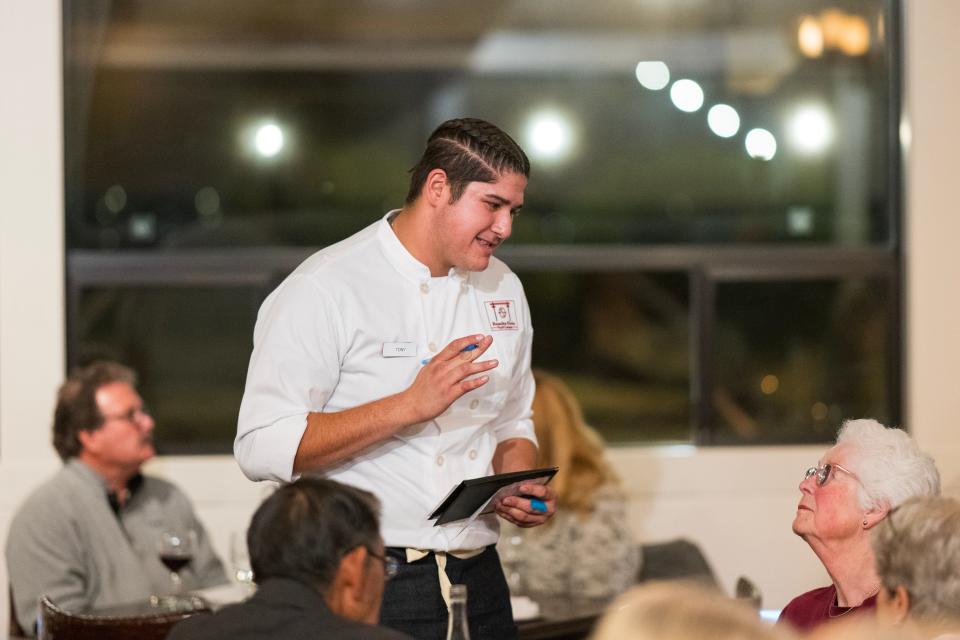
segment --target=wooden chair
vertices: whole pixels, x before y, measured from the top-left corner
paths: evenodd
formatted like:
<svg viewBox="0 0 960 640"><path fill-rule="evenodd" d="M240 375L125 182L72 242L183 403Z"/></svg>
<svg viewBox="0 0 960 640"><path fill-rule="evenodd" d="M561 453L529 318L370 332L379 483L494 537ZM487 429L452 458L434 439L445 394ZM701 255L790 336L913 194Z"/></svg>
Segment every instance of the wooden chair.
<svg viewBox="0 0 960 640"><path fill-rule="evenodd" d="M40 622L38 630L39 640L164 640L172 626L178 622L193 615L209 613L210 609L202 609L175 612L169 611L152 612L142 615L114 616L79 614L70 613L60 608L47 597L43 596L40 602Z"/></svg>

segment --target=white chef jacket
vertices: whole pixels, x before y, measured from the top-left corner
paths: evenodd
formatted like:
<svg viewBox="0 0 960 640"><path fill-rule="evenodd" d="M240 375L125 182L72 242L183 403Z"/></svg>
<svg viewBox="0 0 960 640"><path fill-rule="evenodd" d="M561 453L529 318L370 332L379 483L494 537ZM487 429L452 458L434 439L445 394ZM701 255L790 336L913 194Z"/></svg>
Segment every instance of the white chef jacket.
<svg viewBox="0 0 960 640"><path fill-rule="evenodd" d="M520 437L536 442L531 416L534 385L530 367L532 332L529 310L519 278L495 257L483 272L451 270L447 276L432 277L428 268L413 257L396 237L389 223L395 210L379 221L308 258L267 297L259 311L234 450L242 470L250 479L292 480L294 459L310 412L330 413L352 408L408 389L425 361L456 338L476 334L493 335L493 344L481 358L500 360L485 385L464 395L436 419L411 425L348 459L321 469L324 476L373 492L382 502L382 534L386 545L443 551L475 549L497 542L499 527L495 515L480 516L465 531L463 521L436 527L427 517L457 482L492 473L492 457L499 442Z"/></svg>

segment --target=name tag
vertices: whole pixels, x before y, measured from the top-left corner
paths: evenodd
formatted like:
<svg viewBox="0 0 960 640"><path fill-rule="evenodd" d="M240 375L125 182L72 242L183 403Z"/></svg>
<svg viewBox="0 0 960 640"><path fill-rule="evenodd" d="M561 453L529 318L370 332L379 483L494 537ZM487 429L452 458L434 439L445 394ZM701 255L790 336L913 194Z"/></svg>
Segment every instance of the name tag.
<svg viewBox="0 0 960 640"><path fill-rule="evenodd" d="M415 357L417 352L416 343L412 342L385 342L382 346L381 356L385 358L400 357Z"/></svg>

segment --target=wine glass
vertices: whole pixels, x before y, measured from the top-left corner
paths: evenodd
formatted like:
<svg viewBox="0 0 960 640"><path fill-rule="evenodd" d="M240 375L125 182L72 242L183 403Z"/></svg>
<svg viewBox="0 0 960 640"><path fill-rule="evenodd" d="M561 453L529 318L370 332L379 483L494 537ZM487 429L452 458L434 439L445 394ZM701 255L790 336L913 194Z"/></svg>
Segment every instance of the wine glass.
<svg viewBox="0 0 960 640"><path fill-rule="evenodd" d="M157 544L157 551L160 560L169 571L174 596L179 596L182 591L182 583L180 571L191 563L198 546L196 531L192 529L178 529L170 528L161 532Z"/></svg>
<svg viewBox="0 0 960 640"><path fill-rule="evenodd" d="M523 573L525 561L523 543L523 537L519 535L512 535L504 539L498 549L505 576L511 595L515 597L525 594L525 582Z"/></svg>
<svg viewBox="0 0 960 640"><path fill-rule="evenodd" d="M234 578L243 588L247 596L253 592L253 576L245 534L241 532L232 532L230 538L230 559Z"/></svg>

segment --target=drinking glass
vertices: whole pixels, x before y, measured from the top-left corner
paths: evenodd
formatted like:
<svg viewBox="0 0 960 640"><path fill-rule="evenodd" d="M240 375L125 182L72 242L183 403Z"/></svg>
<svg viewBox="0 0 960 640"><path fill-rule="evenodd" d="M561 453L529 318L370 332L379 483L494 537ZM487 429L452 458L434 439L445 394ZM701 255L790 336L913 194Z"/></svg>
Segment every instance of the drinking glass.
<svg viewBox="0 0 960 640"><path fill-rule="evenodd" d="M510 592L512 596L524 595L525 587L525 582L523 574L524 564L523 538L519 535L513 535L506 538L499 548L501 563Z"/></svg>
<svg viewBox="0 0 960 640"><path fill-rule="evenodd" d="M234 578L244 589L247 595L251 594L253 590L253 572L251 567L245 533L239 532L233 532L230 536L230 559Z"/></svg>
<svg viewBox="0 0 960 640"><path fill-rule="evenodd" d="M174 595L179 596L182 591L182 581L180 575L180 571L192 562L198 546L196 532L192 529L175 529L171 528L161 532L157 544L157 551L160 560L169 571Z"/></svg>

